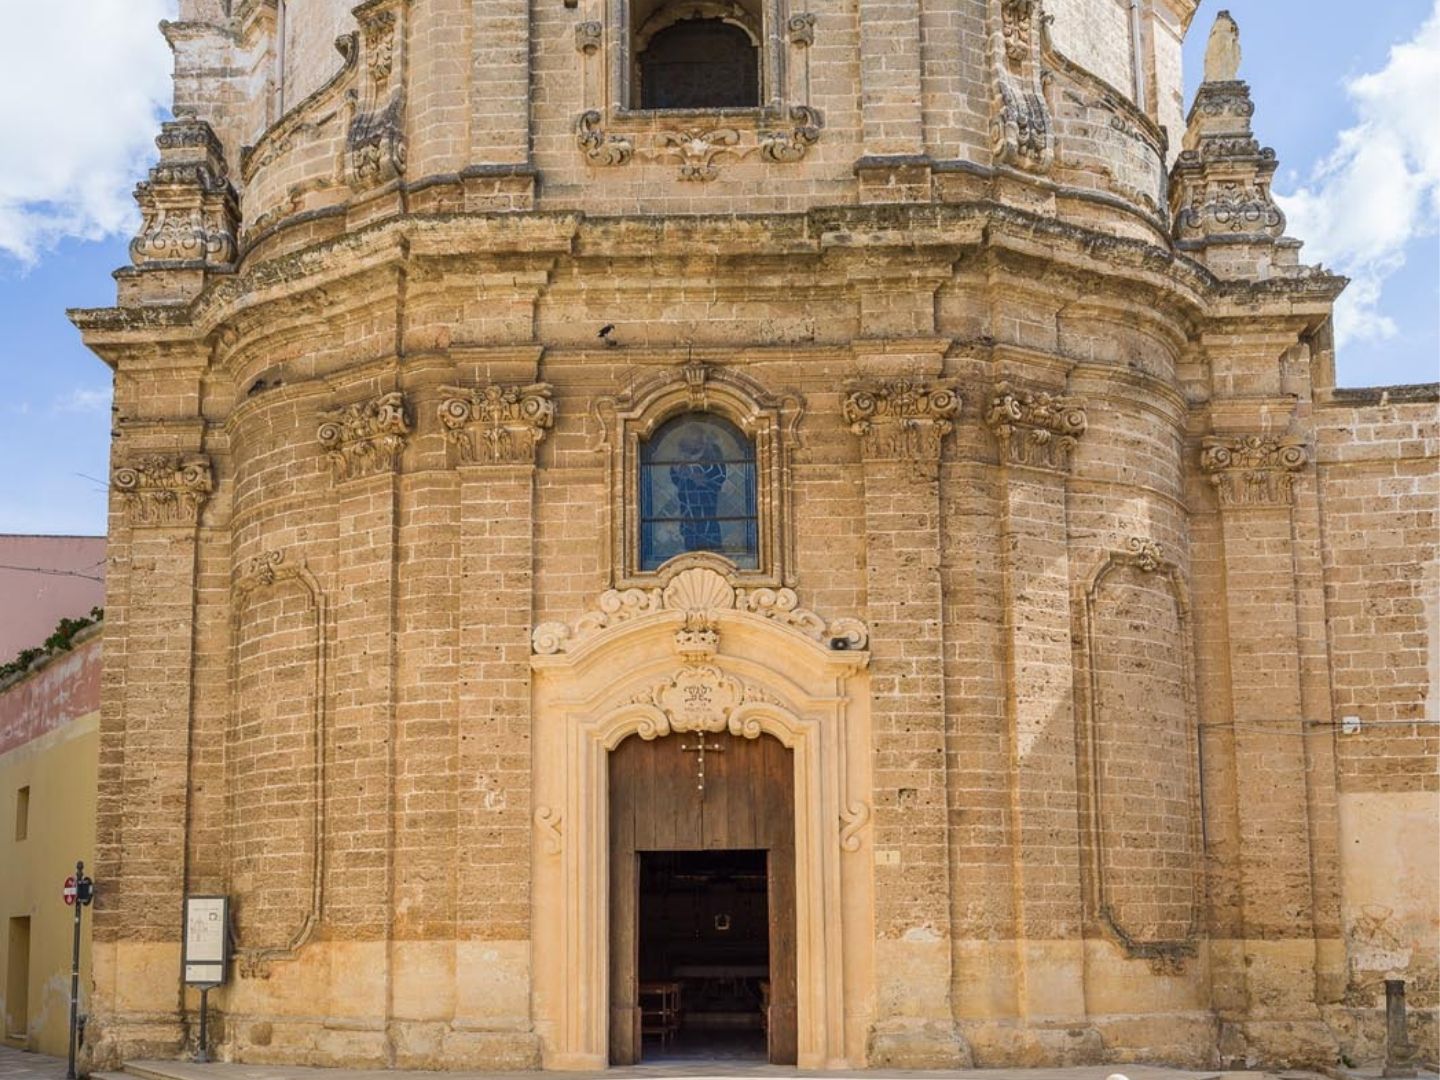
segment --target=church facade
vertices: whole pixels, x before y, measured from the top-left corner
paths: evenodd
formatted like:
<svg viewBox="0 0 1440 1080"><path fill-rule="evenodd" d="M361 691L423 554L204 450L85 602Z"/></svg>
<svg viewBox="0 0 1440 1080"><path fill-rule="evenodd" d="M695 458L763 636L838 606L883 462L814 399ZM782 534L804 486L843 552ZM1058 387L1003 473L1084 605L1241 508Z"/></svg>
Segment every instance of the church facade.
<svg viewBox="0 0 1440 1080"><path fill-rule="evenodd" d="M182 902L190 894L231 898L233 954L227 982L208 993L215 1054L232 1061L434 1068L598 1068L654 1059L688 1038L738 1039L763 1059L821 1068L1151 1062L1196 1066L1319 1066L1381 1054L1385 979L1407 980L1413 1055L1436 1058L1437 809L1435 388L1337 389L1330 312L1344 280L1304 263L1268 190L1276 157L1261 146L1229 16L1215 24L1199 98L1183 111L1179 55L1194 0L366 0L181 0L181 21L162 25L176 56L174 120L163 125L115 307L71 314L116 381L99 779L93 1001L85 1051L96 1067L193 1048L199 993L181 982Z"/></svg>

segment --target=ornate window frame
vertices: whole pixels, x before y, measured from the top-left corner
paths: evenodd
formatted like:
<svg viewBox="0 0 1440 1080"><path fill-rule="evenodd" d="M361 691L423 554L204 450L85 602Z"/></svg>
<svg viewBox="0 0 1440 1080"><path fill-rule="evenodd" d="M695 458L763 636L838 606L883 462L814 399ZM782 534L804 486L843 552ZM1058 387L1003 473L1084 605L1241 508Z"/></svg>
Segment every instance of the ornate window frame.
<svg viewBox="0 0 1440 1080"><path fill-rule="evenodd" d="M791 507L791 454L798 441L798 425L805 408L798 394L771 395L751 378L731 369L698 362L657 375L621 398L597 400L594 411L602 432L597 448L606 454L608 510L606 561L612 588L653 587L682 560L709 564L723 570L739 587L794 587L794 537ZM723 556L698 551L676 556L653 570L641 570L639 476L642 446L664 422L686 412L711 412L733 423L755 446L758 553L756 569L741 570Z"/></svg>
<svg viewBox="0 0 1440 1080"><path fill-rule="evenodd" d="M574 132L580 152L591 167L616 167L635 161L677 165L677 178L684 181L709 181L720 175L717 163L738 161L754 155L776 164L801 161L823 130L823 117L810 104L809 50L815 39L816 16L803 9L803 0L758 0L761 24L758 29L760 94L758 107L684 109L642 109L635 106L637 54L636 33L631 21L633 0L575 0L586 13L575 26L575 46L581 57L581 99ZM724 0L687 0L683 11L721 17L755 35L756 28L733 14L734 5Z"/></svg>

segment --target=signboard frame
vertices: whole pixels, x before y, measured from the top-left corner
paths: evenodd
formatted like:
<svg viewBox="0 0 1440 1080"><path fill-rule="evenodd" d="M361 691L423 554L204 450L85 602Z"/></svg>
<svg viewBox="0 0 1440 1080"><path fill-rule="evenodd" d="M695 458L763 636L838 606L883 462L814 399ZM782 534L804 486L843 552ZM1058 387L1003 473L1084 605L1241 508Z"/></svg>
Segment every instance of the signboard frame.
<svg viewBox="0 0 1440 1080"><path fill-rule="evenodd" d="M223 895L190 895L185 897L183 911L182 968L183 982L187 985L203 989L218 987L227 982L230 947L230 897ZM219 922L218 957L215 945L208 932L203 940L192 929L192 917L200 928L208 927L212 922Z"/></svg>

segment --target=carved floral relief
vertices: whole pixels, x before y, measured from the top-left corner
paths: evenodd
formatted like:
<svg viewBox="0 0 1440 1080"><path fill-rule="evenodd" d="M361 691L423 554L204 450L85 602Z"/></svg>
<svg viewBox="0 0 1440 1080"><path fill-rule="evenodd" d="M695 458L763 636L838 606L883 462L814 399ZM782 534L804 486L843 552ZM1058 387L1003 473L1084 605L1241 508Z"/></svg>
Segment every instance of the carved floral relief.
<svg viewBox="0 0 1440 1080"><path fill-rule="evenodd" d="M1279 506L1292 504L1294 476L1309 464L1309 451L1303 440L1292 436L1251 434L1231 437L1206 437L1202 449L1201 464L1217 494L1222 506Z"/></svg>
<svg viewBox="0 0 1440 1080"><path fill-rule="evenodd" d="M950 383L940 381L930 383L908 380L892 380L871 384L852 386L843 403L843 415L852 432L862 439L862 452L867 459L937 461L944 438L952 431L962 402Z"/></svg>

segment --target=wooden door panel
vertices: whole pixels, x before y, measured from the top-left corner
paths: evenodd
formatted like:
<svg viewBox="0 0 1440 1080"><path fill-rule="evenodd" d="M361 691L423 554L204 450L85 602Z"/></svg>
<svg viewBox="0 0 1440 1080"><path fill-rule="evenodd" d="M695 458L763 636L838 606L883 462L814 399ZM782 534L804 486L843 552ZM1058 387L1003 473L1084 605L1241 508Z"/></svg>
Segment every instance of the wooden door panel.
<svg viewBox="0 0 1440 1080"><path fill-rule="evenodd" d="M729 735L686 733L647 742L636 737L625 739L610 755L610 1060L617 1065L635 1064L642 1056L638 994L639 908L639 851L767 850L770 930L771 1005L769 1015L769 1060L775 1064L795 1064L797 1050L795 880L793 762L791 752L769 735L750 740ZM699 786L697 753L692 749L702 737L707 748L703 791Z"/></svg>

